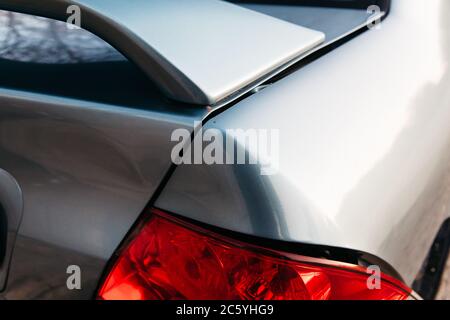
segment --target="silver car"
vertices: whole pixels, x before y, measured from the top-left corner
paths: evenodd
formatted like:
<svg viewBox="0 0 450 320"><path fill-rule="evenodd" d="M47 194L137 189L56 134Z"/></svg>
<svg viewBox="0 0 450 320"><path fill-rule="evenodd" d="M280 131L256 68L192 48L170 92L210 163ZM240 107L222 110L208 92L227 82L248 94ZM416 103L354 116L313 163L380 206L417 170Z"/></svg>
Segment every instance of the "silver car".
<svg viewBox="0 0 450 320"><path fill-rule="evenodd" d="M450 240L450 7L449 0L230 0L0 0L0 299L209 300L398 300L435 298L445 267Z"/></svg>

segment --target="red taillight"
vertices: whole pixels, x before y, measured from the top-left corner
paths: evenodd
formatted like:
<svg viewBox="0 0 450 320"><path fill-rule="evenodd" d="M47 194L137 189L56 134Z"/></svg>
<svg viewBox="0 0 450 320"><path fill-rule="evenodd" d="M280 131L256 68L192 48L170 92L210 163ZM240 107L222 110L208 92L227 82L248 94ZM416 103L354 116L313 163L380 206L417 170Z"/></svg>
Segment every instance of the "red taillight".
<svg viewBox="0 0 450 320"><path fill-rule="evenodd" d="M408 299L411 290L397 280L382 274L379 289L369 289L367 284L369 275L364 267L321 259L308 258L303 256L270 250L232 240L169 217L157 210L153 210L152 215L135 237L121 253L98 293L98 298L107 300L152 299L166 299L225 300L232 299L277 300L371 299Z"/></svg>

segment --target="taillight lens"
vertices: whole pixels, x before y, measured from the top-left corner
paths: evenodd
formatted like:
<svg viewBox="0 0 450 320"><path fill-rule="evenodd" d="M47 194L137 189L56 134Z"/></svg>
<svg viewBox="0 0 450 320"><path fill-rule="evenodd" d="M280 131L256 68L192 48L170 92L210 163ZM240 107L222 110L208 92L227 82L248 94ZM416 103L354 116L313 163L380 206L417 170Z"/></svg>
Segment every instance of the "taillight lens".
<svg viewBox="0 0 450 320"><path fill-rule="evenodd" d="M155 299L172 299L219 300L238 299L261 300L287 300L368 299L372 300L385 299L405 299L409 297L411 290L394 278L381 274L379 288L369 290L367 269L359 266L321 259L316 259L282 252L278 252L239 242L210 232L170 217L154 208L151 216L121 253L100 289L97 298L106 300Z"/></svg>

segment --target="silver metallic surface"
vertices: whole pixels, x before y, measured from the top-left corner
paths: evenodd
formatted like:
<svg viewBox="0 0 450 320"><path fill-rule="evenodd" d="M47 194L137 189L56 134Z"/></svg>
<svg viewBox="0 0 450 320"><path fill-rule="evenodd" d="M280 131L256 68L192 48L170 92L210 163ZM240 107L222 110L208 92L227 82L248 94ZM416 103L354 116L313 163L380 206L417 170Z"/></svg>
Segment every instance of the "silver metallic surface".
<svg viewBox="0 0 450 320"><path fill-rule="evenodd" d="M0 166L14 176L23 191L24 207L23 222L17 237L7 290L0 294L0 298L12 299L29 298L45 299L52 298L91 298L106 263L159 185L171 164L171 148L170 136L173 130L181 128L190 129L195 120L200 120L208 113L206 108L172 104L168 106L157 99L148 101L141 105L135 105L136 109L67 98L60 98L47 94L34 94L18 90L0 89ZM55 46L61 52L58 34L50 33L43 42L42 28L34 28L32 40L36 40L34 52L42 51L40 45L51 50ZM82 290L69 291L66 286L66 268L72 264L80 266L83 272ZM41 57L23 55L18 58L16 51L7 53L3 58L26 62L76 63L84 60L45 60ZM14 34L20 37L11 43L22 45L31 43L20 41L21 29L15 29ZM57 30L59 26L43 20L45 30ZM75 49L72 43L63 49ZM93 37L86 35L90 42ZM15 24L7 23L10 28Z"/></svg>
<svg viewBox="0 0 450 320"><path fill-rule="evenodd" d="M23 199L21 190L17 182L9 173L4 170L0 169L0 247L0 291L4 289L8 273L10 261L14 247L17 233L22 218L23 206Z"/></svg>
<svg viewBox="0 0 450 320"><path fill-rule="evenodd" d="M139 215L158 186L171 165L170 154L171 149L170 134L176 128L190 127L190 123L204 114L204 109L194 109L188 112L153 111L150 105L147 110L139 110L78 100L0 89L0 166L16 179L23 193L23 217L11 266L7 289L4 298L49 298L64 297L91 298L106 263ZM69 291L65 286L67 276L66 269L69 265L79 265L83 273L82 290Z"/></svg>
<svg viewBox="0 0 450 320"><path fill-rule="evenodd" d="M279 169L277 175L261 176L258 165L182 165L178 167L155 205L161 208L220 227L269 238L350 248L370 253L390 262L410 285L425 258L440 225L450 213L450 1L394 0L390 16L381 24L381 29L367 32L276 83L246 99L210 120L204 129L279 129L280 137Z"/></svg>
<svg viewBox="0 0 450 320"><path fill-rule="evenodd" d="M214 0L155 0L151 1L141 0L126 2L119 0L48 1L44 5L38 4L34 1L0 1L0 7L5 3L29 13L38 13L67 19L66 13L58 3L79 4L83 16L82 25L96 34L103 35L104 24L108 24L108 33L119 33L126 36L126 41L119 43L117 34L111 41L145 71L156 84L172 98L183 102L207 105L217 103L276 69L282 66L323 42L325 37L323 33L296 25L222 1ZM35 4L36 8L29 10L22 2Z"/></svg>
<svg viewBox="0 0 450 320"><path fill-rule="evenodd" d="M340 40L357 32L366 29L368 25L385 17L386 12L382 11L373 14L369 14L362 10L340 8L292 7L290 11L288 6L284 6L283 10L278 10L281 6L274 6L274 11L272 15L286 21L298 24L304 24L316 30L322 31L325 36L325 41L287 63L267 74L259 80L241 90L234 93L227 99L220 103L211 106L214 112L232 103L246 94L264 85L264 83L269 82L277 75L315 53L332 45ZM255 5L249 4L244 6L250 8L269 14L270 10L268 5ZM332 26L340 21L343 17L347 18L346 23L334 28Z"/></svg>
<svg viewBox="0 0 450 320"><path fill-rule="evenodd" d="M394 0L391 15L383 22L381 29L365 33L276 83L269 85L210 120L206 128L280 129L279 172L272 176L261 176L259 165L185 165L178 167L157 202L158 207L220 227L273 239L337 246L366 251L388 261L410 283L417 272L442 221L449 216L450 192L450 39L450 3L446 0ZM171 164L171 133L178 128L192 129L193 122L206 116L207 109L182 106L167 108L150 102L136 109L12 90L0 89L0 166L17 181L23 196L23 220L18 232L6 291L0 293L0 299L39 298L91 298L107 261L161 183ZM82 290L69 291L66 286L66 268L74 263L82 268ZM130 44L129 34L106 34L110 27L121 27L108 20L96 19L104 33L99 35L118 45ZM42 0L40 9L52 2L67 5L67 1ZM325 31L328 24L321 19L315 29ZM132 56L142 54L138 47L133 47ZM0 5L16 3L20 1L0 1ZM22 4L37 2L25 0Z"/></svg>
<svg viewBox="0 0 450 320"><path fill-rule="evenodd" d="M244 2L241 5L249 9L257 11L292 23L297 24L323 32L326 36L326 42L337 38L351 30L353 30L357 25L366 24L368 20L372 15L365 10L348 8L346 9L341 8L315 7L288 5L267 4L249 3Z"/></svg>

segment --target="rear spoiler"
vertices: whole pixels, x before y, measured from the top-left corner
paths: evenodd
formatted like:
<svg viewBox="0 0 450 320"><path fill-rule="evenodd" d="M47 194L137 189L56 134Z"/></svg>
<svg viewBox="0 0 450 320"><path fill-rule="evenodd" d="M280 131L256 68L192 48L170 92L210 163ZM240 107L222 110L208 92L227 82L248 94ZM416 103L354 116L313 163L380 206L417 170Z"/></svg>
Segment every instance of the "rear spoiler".
<svg viewBox="0 0 450 320"><path fill-rule="evenodd" d="M186 103L205 105L216 105L247 89L269 74L281 68L310 50L324 42L326 36L321 32L299 26L219 0L46 0L0 0L0 9L36 15L63 21L67 21L69 16L67 10L70 5L78 5L81 10L81 27L97 35L115 47L143 70L147 75L169 98Z"/></svg>

